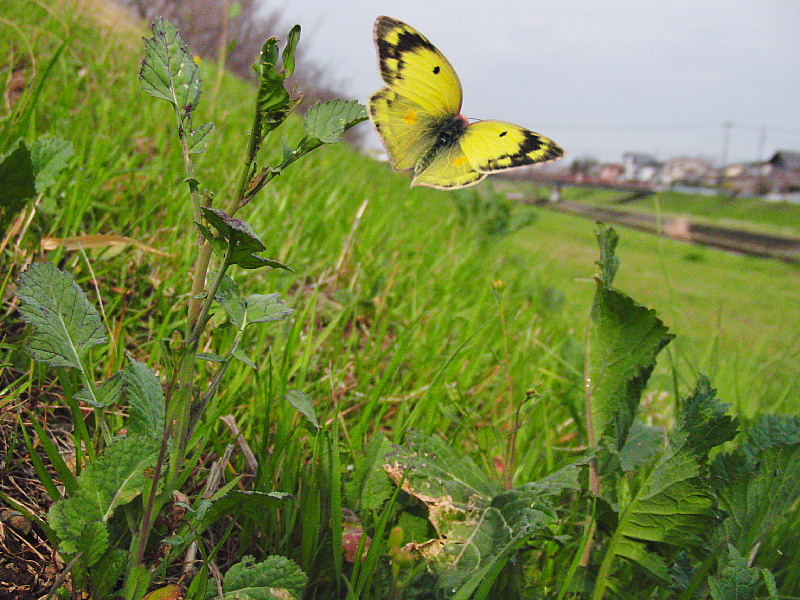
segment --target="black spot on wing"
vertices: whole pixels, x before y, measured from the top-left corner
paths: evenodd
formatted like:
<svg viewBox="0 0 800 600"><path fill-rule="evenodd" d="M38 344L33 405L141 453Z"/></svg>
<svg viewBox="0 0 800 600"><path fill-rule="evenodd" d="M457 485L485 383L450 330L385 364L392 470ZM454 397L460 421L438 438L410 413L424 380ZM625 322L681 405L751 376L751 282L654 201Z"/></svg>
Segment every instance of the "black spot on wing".
<svg viewBox="0 0 800 600"><path fill-rule="evenodd" d="M434 67L433 72L434 74L438 74L440 71L440 67L437 65L438 66Z"/></svg>
<svg viewBox="0 0 800 600"><path fill-rule="evenodd" d="M518 151L513 154L504 154L488 161L488 166L489 170L497 170L552 160L563 155L561 148L544 140L542 137L533 132L528 130L524 130L523 135L523 139ZM544 149L545 153L541 156L533 158L529 155L541 150ZM508 132L505 131L500 134L500 138Z"/></svg>

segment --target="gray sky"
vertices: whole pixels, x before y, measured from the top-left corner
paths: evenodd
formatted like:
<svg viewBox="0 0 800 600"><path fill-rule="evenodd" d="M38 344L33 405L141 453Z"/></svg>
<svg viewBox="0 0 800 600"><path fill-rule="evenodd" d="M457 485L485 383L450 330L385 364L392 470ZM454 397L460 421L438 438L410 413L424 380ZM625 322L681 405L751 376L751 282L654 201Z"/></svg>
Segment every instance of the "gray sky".
<svg viewBox="0 0 800 600"><path fill-rule="evenodd" d="M679 155L704 156L719 161L723 150L723 122L732 121L728 161L757 160L762 126L766 128L762 159L777 149L800 149L800 0L571 0L544 2L533 0L460 0L456 3L433 0L265 0L266 7L282 10L286 24L300 23L303 28L301 43L310 57L330 71L332 79L341 82L349 95L363 102L381 86L372 38L372 23L381 13L405 21L425 34L448 58L458 72L464 91L463 114L469 117L504 119L543 133L561 143L571 158L590 154L606 160L618 160L626 150L650 152L663 159Z"/></svg>

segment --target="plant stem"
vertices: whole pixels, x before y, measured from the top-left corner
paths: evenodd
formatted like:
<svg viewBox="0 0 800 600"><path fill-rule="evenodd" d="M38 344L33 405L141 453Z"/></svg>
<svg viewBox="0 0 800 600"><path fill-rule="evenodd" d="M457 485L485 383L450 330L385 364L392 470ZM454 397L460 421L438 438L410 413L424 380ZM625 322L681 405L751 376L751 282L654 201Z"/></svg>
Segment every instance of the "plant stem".
<svg viewBox="0 0 800 600"><path fill-rule="evenodd" d="M588 445L590 449L596 448L597 442L593 419L593 383L591 377L590 348L591 331L586 333L585 352L584 377L585 404ZM596 527L596 521L593 513L587 522L588 538L580 564L583 568L589 565ZM599 470L596 456L592 456L589 466L590 490L594 499L600 495L600 481Z"/></svg>

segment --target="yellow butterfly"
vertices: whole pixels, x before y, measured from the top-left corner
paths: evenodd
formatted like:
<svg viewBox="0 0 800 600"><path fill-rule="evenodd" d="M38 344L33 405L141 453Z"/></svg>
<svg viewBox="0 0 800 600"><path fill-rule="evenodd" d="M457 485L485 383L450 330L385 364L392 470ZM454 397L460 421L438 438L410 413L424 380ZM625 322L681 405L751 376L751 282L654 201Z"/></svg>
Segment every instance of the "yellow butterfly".
<svg viewBox="0 0 800 600"><path fill-rule="evenodd" d="M371 96L368 113L385 145L392 165L396 171L413 170L412 186L423 185L439 189L461 188L475 184L492 172L557 159L563 155L563 150L550 139L514 124L491 120L479 121L471 124L460 113L462 102L461 84L452 66L440 51L420 32L406 24L390 17L381 16L376 19L374 33L382 78L386 86Z"/></svg>

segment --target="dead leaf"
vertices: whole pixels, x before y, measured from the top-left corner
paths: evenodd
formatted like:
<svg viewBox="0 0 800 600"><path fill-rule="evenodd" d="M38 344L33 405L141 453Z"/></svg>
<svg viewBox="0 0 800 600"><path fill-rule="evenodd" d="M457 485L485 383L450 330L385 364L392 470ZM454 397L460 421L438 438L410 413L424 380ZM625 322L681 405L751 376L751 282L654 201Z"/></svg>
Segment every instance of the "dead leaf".
<svg viewBox="0 0 800 600"><path fill-rule="evenodd" d="M68 250L107 248L107 247L132 245L141 250L163 256L168 257L173 257L174 255L154 248L143 243L135 239L124 236L105 234L97 234L93 235L87 235L65 238L58 238L46 237L41 239L41 247L45 250L52 250L63 247Z"/></svg>

